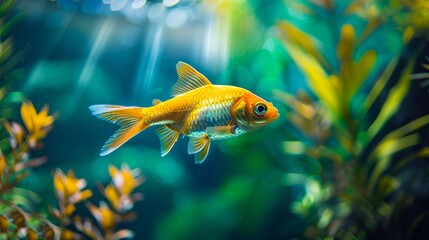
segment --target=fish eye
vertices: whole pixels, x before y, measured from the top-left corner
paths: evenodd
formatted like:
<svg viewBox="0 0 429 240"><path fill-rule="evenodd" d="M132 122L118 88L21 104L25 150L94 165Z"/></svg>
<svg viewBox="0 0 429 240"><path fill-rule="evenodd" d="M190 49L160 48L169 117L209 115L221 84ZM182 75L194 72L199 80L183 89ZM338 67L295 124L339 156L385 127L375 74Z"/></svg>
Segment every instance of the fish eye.
<svg viewBox="0 0 429 240"><path fill-rule="evenodd" d="M257 115L262 116L267 110L267 106L265 104L259 103L255 105L254 111Z"/></svg>

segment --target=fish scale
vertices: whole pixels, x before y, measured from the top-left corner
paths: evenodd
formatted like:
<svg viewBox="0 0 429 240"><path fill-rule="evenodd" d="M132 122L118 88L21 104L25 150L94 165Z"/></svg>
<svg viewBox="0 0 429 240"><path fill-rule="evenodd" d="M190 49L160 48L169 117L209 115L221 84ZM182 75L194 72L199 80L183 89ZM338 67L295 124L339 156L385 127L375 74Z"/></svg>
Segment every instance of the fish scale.
<svg viewBox="0 0 429 240"><path fill-rule="evenodd" d="M193 111L190 115L192 119L190 119L191 124L188 130L190 133L204 131L207 127L224 126L229 125L232 119L230 115L229 110L233 102L222 102L217 104L213 105L198 106L196 110Z"/></svg>
<svg viewBox="0 0 429 240"><path fill-rule="evenodd" d="M193 132L203 132L207 127L226 126L231 122L230 107L239 97L248 92L247 90L231 86L213 85L209 85L192 90L176 97L168 100L157 106L153 111L158 112L174 112L178 114L169 116L174 123L170 125L174 129L179 131L185 135L193 135ZM159 116L159 119L165 120L165 117Z"/></svg>

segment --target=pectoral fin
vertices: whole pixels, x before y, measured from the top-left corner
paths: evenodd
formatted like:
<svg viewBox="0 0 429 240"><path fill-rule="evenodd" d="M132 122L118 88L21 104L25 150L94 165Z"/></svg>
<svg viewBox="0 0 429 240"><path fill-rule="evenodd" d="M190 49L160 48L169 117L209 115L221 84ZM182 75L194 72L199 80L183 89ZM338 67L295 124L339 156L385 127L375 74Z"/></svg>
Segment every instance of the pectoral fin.
<svg viewBox="0 0 429 240"><path fill-rule="evenodd" d="M161 154L162 158L164 156L170 151L177 140L180 134L180 132L170 128L166 125L162 125L155 128L156 132L160 140L161 146Z"/></svg>
<svg viewBox="0 0 429 240"><path fill-rule="evenodd" d="M199 137L191 137L189 142L188 145L188 153L190 154L194 154L195 163L198 164L202 163L206 158L208 154L210 146L211 141L208 135L204 134L203 136Z"/></svg>
<svg viewBox="0 0 429 240"><path fill-rule="evenodd" d="M206 132L209 136L214 137L218 137L225 136L233 134L235 134L235 125L229 125L231 126L226 126L208 127L206 130Z"/></svg>

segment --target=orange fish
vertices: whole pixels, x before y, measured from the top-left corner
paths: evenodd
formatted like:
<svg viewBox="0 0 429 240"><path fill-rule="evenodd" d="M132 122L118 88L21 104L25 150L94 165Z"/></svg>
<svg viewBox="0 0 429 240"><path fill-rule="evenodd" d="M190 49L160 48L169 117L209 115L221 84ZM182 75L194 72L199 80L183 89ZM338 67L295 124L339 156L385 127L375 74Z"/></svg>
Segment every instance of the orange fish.
<svg viewBox="0 0 429 240"><path fill-rule="evenodd" d="M195 155L195 163L202 163L208 155L211 141L235 137L269 124L279 116L278 111L273 105L249 91L239 87L220 85L214 85L204 76L189 65L180 61L176 66L179 81L173 86L172 91L173 98L163 102L157 99L153 100L154 107L131 107L111 105L93 105L89 107L93 115L100 119L114 123L120 126L116 133L108 139L101 151L100 155L104 156L115 150L135 135L149 127L154 125L161 144L161 156L165 156L171 149L177 140L180 134L190 137L187 153Z"/></svg>

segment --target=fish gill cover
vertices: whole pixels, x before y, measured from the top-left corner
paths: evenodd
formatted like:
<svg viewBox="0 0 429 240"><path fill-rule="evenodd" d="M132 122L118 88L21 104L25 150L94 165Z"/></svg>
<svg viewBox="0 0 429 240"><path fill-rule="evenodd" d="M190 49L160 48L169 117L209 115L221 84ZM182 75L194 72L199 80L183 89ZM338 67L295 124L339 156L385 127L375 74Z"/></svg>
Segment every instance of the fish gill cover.
<svg viewBox="0 0 429 240"><path fill-rule="evenodd" d="M2 0L0 7L0 239L312 239L426 239L428 235L429 213L429 164L429 91L429 4L424 0L355 1L313 0L271 1L251 0ZM187 141L179 138L173 151L161 159L155 131L149 129L139 134L120 149L103 158L98 156L100 147L116 128L93 118L86 107L99 103L111 103L129 106L150 106L152 99L170 99L170 87L178 80L174 67L178 61L188 62L214 83L245 88L271 102L279 109L280 117L269 126L236 138L217 142L211 147L210 160L196 166L187 156Z"/></svg>

